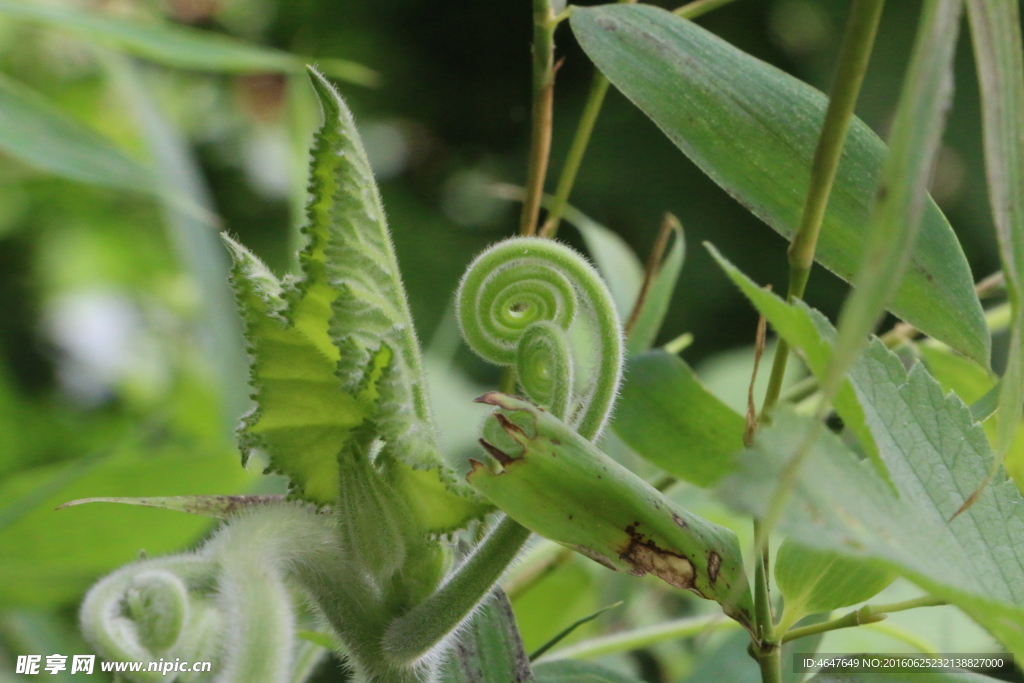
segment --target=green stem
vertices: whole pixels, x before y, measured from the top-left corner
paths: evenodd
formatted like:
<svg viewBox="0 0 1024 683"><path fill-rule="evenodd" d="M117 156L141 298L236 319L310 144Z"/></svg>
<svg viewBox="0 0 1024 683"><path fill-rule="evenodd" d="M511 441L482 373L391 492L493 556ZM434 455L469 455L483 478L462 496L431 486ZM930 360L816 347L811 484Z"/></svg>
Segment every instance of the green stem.
<svg viewBox="0 0 1024 683"><path fill-rule="evenodd" d="M850 122L872 50L884 0L855 0L852 5L840 51L838 69L821 134L812 164L810 182L799 226L789 249L789 283L787 297L790 301L803 297L813 264L815 249ZM762 420L778 402L789 354L789 345L781 338L778 344L762 411Z"/></svg>
<svg viewBox="0 0 1024 683"><path fill-rule="evenodd" d="M546 221L540 232L541 236L553 238L556 234L565 208L592 134L596 121L609 87L609 80L600 72L595 70L590 89L580 120L560 175L553 201Z"/></svg>
<svg viewBox="0 0 1024 683"><path fill-rule="evenodd" d="M676 9L673 13L687 19L693 19L703 14L719 8L733 1L734 0L695 0Z"/></svg>
<svg viewBox="0 0 1024 683"><path fill-rule="evenodd" d="M769 574L769 556L768 541L763 532L762 525L759 520L754 520L754 538L757 555L755 561L754 590L755 628L758 637L762 644L770 645L774 643L774 619L770 599L768 578Z"/></svg>
<svg viewBox="0 0 1024 683"><path fill-rule="evenodd" d="M522 209L520 228L520 235L535 235L549 159L552 134L554 83L554 33L559 21L549 0L533 0L534 21L533 62L533 94L531 139L526 186L526 195Z"/></svg>
<svg viewBox="0 0 1024 683"><path fill-rule="evenodd" d="M455 629L488 593L517 554L530 535L530 531L510 518L505 516L475 551L435 593L389 625L382 641L382 648L393 661L404 664L414 662Z"/></svg>
<svg viewBox="0 0 1024 683"><path fill-rule="evenodd" d="M540 232L541 236L552 237L556 235L595 125L609 87L609 81L601 72L595 71L585 105L567 156L561 171L553 201L550 207L548 216ZM691 20L731 2L735 0L697 0L675 10L675 14ZM636 0L617 0L624 4L636 3ZM520 234L532 234L524 232Z"/></svg>
<svg viewBox="0 0 1024 683"><path fill-rule="evenodd" d="M888 614L921 607L947 605L945 600L929 596L895 603L876 605L866 605L837 619L790 630L783 636L782 641L784 643L801 638L840 629L860 626L877 622L884 620Z"/></svg>
<svg viewBox="0 0 1024 683"><path fill-rule="evenodd" d="M591 639L559 649L543 659L588 659L623 653L643 648L660 643L698 635L713 629L717 630L739 628L739 623L718 614L705 616L688 617L665 622L654 625Z"/></svg>
<svg viewBox="0 0 1024 683"><path fill-rule="evenodd" d="M762 683L782 683L781 660L781 647L777 644L772 644L766 648L757 652L756 658L761 672Z"/></svg>

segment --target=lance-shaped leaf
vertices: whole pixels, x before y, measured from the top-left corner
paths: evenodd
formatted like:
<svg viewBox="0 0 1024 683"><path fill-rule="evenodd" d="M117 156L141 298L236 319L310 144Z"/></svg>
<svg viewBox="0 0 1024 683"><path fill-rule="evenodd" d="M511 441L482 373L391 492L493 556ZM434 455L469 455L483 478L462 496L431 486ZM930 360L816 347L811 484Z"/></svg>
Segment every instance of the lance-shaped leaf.
<svg viewBox="0 0 1024 683"><path fill-rule="evenodd" d="M719 185L779 233L790 238L798 224L809 181L811 164L828 99L814 88L741 51L690 22L647 4L574 8L570 23L584 50L607 77L666 133L670 139ZM948 223L932 200L924 198L920 240L913 255L913 265L902 278L890 308L895 314L980 362L988 364L989 339L967 261ZM856 117L851 124L815 255L821 264L850 281L864 260L869 211L886 155L886 145Z"/></svg>
<svg viewBox="0 0 1024 683"><path fill-rule="evenodd" d="M907 372L897 357L875 341L853 369L867 420L896 490L890 487L866 461L861 460L823 428L789 486L790 498L779 524L799 543L852 556L872 559L903 574L931 593L955 603L1017 654L1024 651L1024 498L1001 470L971 508L950 519L988 474L993 456L982 428L973 422L969 409L954 394L946 395L920 363ZM764 516L790 458L802 450L813 421L782 411L774 416L774 425L760 432L755 447L739 459L739 471L723 482L723 493L736 507Z"/></svg>
<svg viewBox="0 0 1024 683"><path fill-rule="evenodd" d="M42 96L29 88L0 75L0 150L40 170L77 181L109 188L139 192L152 192L155 187L150 171L123 153L110 142L59 110Z"/></svg>
<svg viewBox="0 0 1024 683"><path fill-rule="evenodd" d="M836 332L825 317L799 300L791 304L769 291L760 287L722 256L714 247L707 245L712 255L727 274L747 297L758 311L770 322L774 330L794 349L798 352L812 373L821 381L827 371L833 355L832 346ZM865 421L863 409L858 401L850 379L841 382L832 403L845 425L858 439L865 452L879 467L879 472L884 472L873 437Z"/></svg>
<svg viewBox="0 0 1024 683"><path fill-rule="evenodd" d="M683 510L605 454L551 414L514 397L491 392L480 400L502 408L488 419L482 444L502 469L497 473L475 460L467 479L512 518L543 536L575 549L607 567L637 575L652 574L678 588L690 590L705 598L720 602L725 612L748 628L751 623L751 598L735 533Z"/></svg>
<svg viewBox="0 0 1024 683"><path fill-rule="evenodd" d="M211 495L148 497L97 497L72 500L56 508L61 509L91 503L112 503L165 509L225 520L241 510L252 507L280 503L284 501L284 495Z"/></svg>
<svg viewBox="0 0 1024 683"><path fill-rule="evenodd" d="M61 29L139 57L175 67L229 73L287 72L300 73L305 70L305 60L289 53L249 43L224 35L173 24L149 24L125 20L95 12L82 11L71 7L13 0L0 0L0 15ZM373 85L377 80L377 74L367 67L347 60L328 59L320 60L323 68L333 77L364 85Z"/></svg>
<svg viewBox="0 0 1024 683"><path fill-rule="evenodd" d="M631 356L647 350L652 347L661 328L681 272L686 252L684 232L680 223L674 216L668 214L647 266L645 282L628 325L627 355ZM662 258L666 240L673 238L672 245L667 255Z"/></svg>
<svg viewBox="0 0 1024 683"><path fill-rule="evenodd" d="M305 249L300 253L302 278L281 284L267 268L237 243L226 240L235 260L233 280L245 322L252 361L251 377L256 407L246 418L241 436L242 448L266 450L271 468L290 477L295 495L319 504L331 503L339 496L339 458L347 457L356 427L372 430L368 442L378 437L385 445L375 460L380 471L405 498L422 527L434 532L451 531L488 510L445 466L436 447L417 342L377 188L350 112L330 85L314 71L312 80L324 112L324 123L313 144Z"/></svg>
<svg viewBox="0 0 1024 683"><path fill-rule="evenodd" d="M1019 425L1024 398L1024 188L1024 55L1024 46L1021 34L1019 3L1009 0L966 0L981 90L985 157L989 192L1007 290L1013 311L1008 359L999 395L998 452L1003 457L1010 448Z"/></svg>
<svg viewBox="0 0 1024 683"><path fill-rule="evenodd" d="M712 486L732 470L734 457L743 447L744 419L707 390L686 363L677 357L662 350L654 350L631 358L627 363L625 378L612 426L617 435L640 455L676 477L701 486Z"/></svg>
<svg viewBox="0 0 1024 683"><path fill-rule="evenodd" d="M934 160L940 146L946 113L952 101L952 66L963 0L937 0L924 4L910 64L907 72L889 139L890 151L886 157L872 209L863 262L854 281L855 287L845 303L838 322L839 333L832 361L821 383L826 400L832 399L846 372L863 349L889 303L897 292L899 279L919 268L921 250L930 235L922 231L922 221L928 200L927 188L932 175ZM955 318L968 315L971 309L960 300L959 307L944 312ZM987 357L974 354L973 358L987 364ZM938 305L937 301L925 301L926 306Z"/></svg>

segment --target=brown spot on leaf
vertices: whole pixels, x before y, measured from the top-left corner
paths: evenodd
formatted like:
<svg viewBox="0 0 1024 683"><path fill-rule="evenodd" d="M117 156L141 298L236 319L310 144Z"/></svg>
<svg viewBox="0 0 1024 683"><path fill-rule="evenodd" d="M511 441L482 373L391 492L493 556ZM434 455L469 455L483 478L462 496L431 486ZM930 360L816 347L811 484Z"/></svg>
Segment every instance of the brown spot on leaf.
<svg viewBox="0 0 1024 683"><path fill-rule="evenodd" d="M492 444L491 444L482 438L477 440L483 448L503 466L511 464L515 459Z"/></svg>
<svg viewBox="0 0 1024 683"><path fill-rule="evenodd" d="M708 557L708 575L710 584L714 585L717 580L722 561L720 555L714 551L710 551Z"/></svg>
<svg viewBox="0 0 1024 683"><path fill-rule="evenodd" d="M629 542L619 555L620 559L633 567L631 574L639 576L649 573L655 575L671 585L684 590L694 590L695 571L692 561L681 555L659 547L656 543L637 531L638 522L625 527L630 538Z"/></svg>
<svg viewBox="0 0 1024 683"><path fill-rule="evenodd" d="M516 441L520 443L523 443L528 440L528 437L521 427L510 421L506 416L499 412L495 412L494 416L504 430Z"/></svg>
<svg viewBox="0 0 1024 683"><path fill-rule="evenodd" d="M676 513L672 513L673 520L677 526L684 529L688 529L689 527L687 523L681 516Z"/></svg>

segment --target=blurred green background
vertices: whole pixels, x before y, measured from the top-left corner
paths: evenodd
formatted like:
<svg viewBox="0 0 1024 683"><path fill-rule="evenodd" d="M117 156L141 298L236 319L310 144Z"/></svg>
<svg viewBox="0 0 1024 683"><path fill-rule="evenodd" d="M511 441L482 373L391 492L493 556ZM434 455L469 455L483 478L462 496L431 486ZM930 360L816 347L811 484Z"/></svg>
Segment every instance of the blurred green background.
<svg viewBox="0 0 1024 683"><path fill-rule="evenodd" d="M279 274L288 273L304 196L305 148L319 118L303 75L248 68L177 68L123 53L116 41L22 16L9 0L0 9L0 90L0 489L0 681L15 680L12 661L18 653L87 652L75 635L74 613L82 593L99 575L138 556L188 548L209 528L202 520L157 510L95 505L54 512L58 503L85 496L226 493L281 490L282 482L240 469L230 433L246 405L243 345L224 276L226 259L216 239L217 226L240 238ZM428 0L32 0L26 4L154 25L181 24L298 54L308 61L352 60L380 74L375 87L337 80L355 113L381 187L420 335L426 347L444 435L456 453L472 440L477 422L469 398L496 381L497 373L459 346L447 311L458 277L476 251L516 230L519 209L488 191L495 182L523 183L528 132L531 3ZM571 200L576 207L616 232L644 259L665 211L678 215L687 232L688 258L660 341L690 332L696 340L683 354L716 392L741 403L757 316L699 245L708 239L756 280L784 287L786 243L705 178L642 114L612 89ZM843 0L738 0L698 22L741 48L827 91L848 3ZM976 80L965 30L958 53L956 98L933 182L933 194L957 230L977 279L999 268L984 182ZM646 582L609 581L604 570L576 559L516 603L528 647L536 647L567 623L627 592L636 598L603 625L622 625L693 612L695 602ZM23 85L36 91L57 111L103 138L153 175L157 196L60 178L46 159L61 156L60 140L25 153L7 109ZM902 0L888 5L857 112L883 137L896 100L920 3ZM556 87L552 188L589 87L592 68L564 25L557 34L560 68ZM680 652L636 654L627 659L652 681L676 680L693 662ZM807 300L832 316L847 286L817 268ZM963 635L984 648L984 636L963 625L931 636L938 644ZM687 502L720 519L725 514L697 490ZM560 236L582 248L578 233L567 225ZM697 677L725 681L723 672L696 671ZM324 668L322 681L340 677L334 665Z"/></svg>

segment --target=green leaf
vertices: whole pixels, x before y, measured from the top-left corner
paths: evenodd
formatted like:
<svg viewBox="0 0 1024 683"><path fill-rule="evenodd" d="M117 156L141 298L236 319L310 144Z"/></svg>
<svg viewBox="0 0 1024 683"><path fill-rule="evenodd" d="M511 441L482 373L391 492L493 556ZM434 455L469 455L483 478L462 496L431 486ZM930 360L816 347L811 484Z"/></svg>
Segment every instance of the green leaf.
<svg viewBox="0 0 1024 683"><path fill-rule="evenodd" d="M803 546L788 539L783 541L777 552L774 571L777 584L785 599L785 607L782 620L783 626L787 627L807 615L827 612L868 600L888 586L896 577L894 572L863 560Z"/></svg>
<svg viewBox="0 0 1024 683"><path fill-rule="evenodd" d="M38 93L0 74L0 150L42 171L80 182L108 188L138 192L153 192L153 181L150 171L124 154L110 142L62 112Z"/></svg>
<svg viewBox="0 0 1024 683"><path fill-rule="evenodd" d="M726 273L747 297L759 312L765 316L777 333L798 351L807 366L820 381L825 376L833 355L831 343L835 337L835 331L824 317L798 300L791 304L765 289L758 286L722 256L712 246L708 245L709 251ZM846 427L856 435L863 449L878 466L880 473L885 471L878 454L874 439L866 423L863 410L849 379L843 379L833 400L833 406L842 418Z"/></svg>
<svg viewBox="0 0 1024 683"><path fill-rule="evenodd" d="M21 508L19 514L0 529L0 605L58 605L73 601L100 575L137 558L140 549L155 555L177 551L200 538L212 523L202 517L120 506L83 506L55 512L55 508L69 500L94 495L114 497L141 493L148 496L167 496L186 490L210 495L244 491L253 484L253 476L238 466L236 457L228 451L150 444L128 444L100 459L88 463L83 469L78 462L29 469L6 477L0 487L0 499L6 503L0 515L7 518L8 505Z"/></svg>
<svg viewBox="0 0 1024 683"><path fill-rule="evenodd" d="M621 319L628 317L640 292L644 277L643 267L636 255L626 242L616 233L595 221L571 206L567 206L564 212L566 221L578 229L598 270L607 284Z"/></svg>
<svg viewBox="0 0 1024 683"><path fill-rule="evenodd" d="M90 503L112 503L157 508L176 511L224 520L240 510L250 507L282 502L286 498L282 495L269 494L271 495L236 495L178 496L152 497L96 497L73 500L59 506L57 510Z"/></svg>
<svg viewBox="0 0 1024 683"><path fill-rule="evenodd" d="M310 286L310 292L294 306L291 325L285 321L281 286L265 266L239 244L225 237L235 259L232 280L246 326L246 336L252 358L251 377L256 407L244 417L240 440L245 462L256 448L267 452L272 469L289 477L294 494L321 505L335 501L340 492L338 456L353 431L367 417L367 410L352 394L344 392L334 371L339 355L326 336L326 311L319 331L309 310L316 304L325 309L322 299L314 298L327 288Z"/></svg>
<svg viewBox="0 0 1024 683"><path fill-rule="evenodd" d="M820 433L795 477L780 525L798 543L851 556L871 559L903 574L932 594L954 603L1019 655L1024 649L1024 559L1024 499L1001 469L973 506L952 519L963 502L986 477L993 458L984 433L958 396L946 394L920 363L907 372L897 357L875 341L853 369L866 417L895 486L895 491L839 441L810 420L779 410L772 426L760 432L756 446L741 457L739 471L723 483L723 494L736 506L757 515L764 515L788 460L803 448L810 428Z"/></svg>
<svg viewBox="0 0 1024 683"><path fill-rule="evenodd" d="M682 227L672 216L669 225L675 238L668 254L661 263L655 264L656 271L652 276L648 290L629 332L626 344L627 356L635 355L651 348L662 326L680 275L685 257L685 239Z"/></svg>
<svg viewBox="0 0 1024 683"><path fill-rule="evenodd" d="M686 363L677 357L661 350L655 350L631 358L627 363L625 377L612 426L617 435L637 453L676 477L701 486L711 486L732 470L734 457L743 447L744 419L712 395L700 382Z"/></svg>
<svg viewBox="0 0 1024 683"><path fill-rule="evenodd" d="M418 344L378 191L349 110L324 78L314 71L312 81L324 112L324 124L314 139L305 247L300 255L302 278L282 283L245 248L226 237L235 261L232 276L252 357L251 380L256 406L245 418L240 440L245 451L266 450L271 468L289 476L295 495L322 505L335 501L341 489L339 459L350 457L356 428L372 430L369 437L382 439L384 446L375 459L378 470L406 500L420 527L436 533L450 532L490 509L476 500L466 485L457 483L438 453Z"/></svg>
<svg viewBox="0 0 1024 683"><path fill-rule="evenodd" d="M568 660L555 660L557 661L543 662L534 667L537 683L640 683L638 679L620 673L594 663Z"/></svg>
<svg viewBox="0 0 1024 683"><path fill-rule="evenodd" d="M535 680L516 626L515 618L507 597L499 587L495 587L494 592L476 612L466 627L460 629L458 639L450 653L445 667L444 680L448 683L517 683Z"/></svg>
<svg viewBox="0 0 1024 683"><path fill-rule="evenodd" d="M605 566L640 576L650 573L673 586L719 602L726 613L749 629L752 603L735 533L685 510L606 455L550 413L517 398L493 392L480 399L501 409L488 418L481 443L501 469L497 473L474 459L468 481L517 522L543 536L578 551Z"/></svg>
<svg viewBox="0 0 1024 683"><path fill-rule="evenodd" d="M1010 449L1019 426L1024 399L1024 191L1024 116L1024 44L1022 40L1019 4L1010 0L992 1L966 0L981 91L985 156L990 199L1012 313L1010 345L999 397L998 451L1004 457Z"/></svg>
<svg viewBox="0 0 1024 683"><path fill-rule="evenodd" d="M889 138L890 148L878 184L872 210L863 263L857 272L853 291L844 304L837 327L839 331L834 354L828 370L820 381L824 398L830 402L846 373L863 349L889 303L896 294L902 274L920 270L922 254L932 236L922 226L935 157L940 146L946 113L952 101L952 62L957 40L962 0L937 0L924 6L911 59ZM951 303L957 307L943 312L955 318L969 315L978 300L974 297ZM941 335L932 334L987 366L988 335L984 336L986 355L979 356L976 349L968 349ZM941 305L922 293L921 303L927 306Z"/></svg>
<svg viewBox="0 0 1024 683"><path fill-rule="evenodd" d="M94 12L88 12L66 7L8 0L0 0L0 15L57 28L136 56L177 68L230 73L287 72L298 73L304 72L306 60L286 52L247 43L229 36L172 24L148 24L124 20ZM323 69L333 77L364 85L374 85L379 78L373 70L354 62L333 59L320 61Z"/></svg>
<svg viewBox="0 0 1024 683"><path fill-rule="evenodd" d="M983 398L995 386L996 381L991 372L942 344L928 340L917 347L931 375L938 381L945 391L954 391L966 404L971 405Z"/></svg>
<svg viewBox="0 0 1024 683"><path fill-rule="evenodd" d="M575 7L570 21L581 45L602 72L670 137L703 171L776 231L790 238L798 224L809 181L811 162L826 108L826 97L815 89L742 52L690 22L648 5L608 5L594 8ZM890 309L913 325L986 365L989 358L989 339L966 259L949 224L932 201L927 198L913 267L904 275ZM863 122L853 119L824 222L816 255L821 263L844 279L851 280L864 259L869 210L886 155L885 145Z"/></svg>

